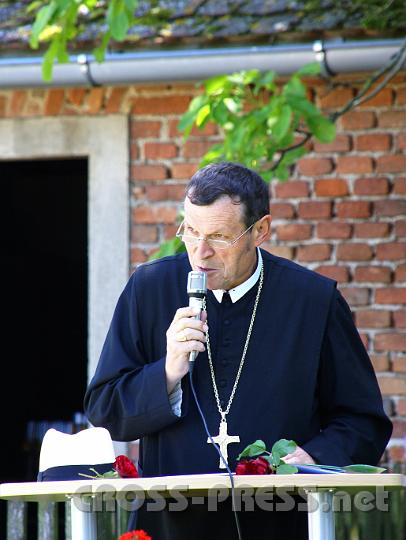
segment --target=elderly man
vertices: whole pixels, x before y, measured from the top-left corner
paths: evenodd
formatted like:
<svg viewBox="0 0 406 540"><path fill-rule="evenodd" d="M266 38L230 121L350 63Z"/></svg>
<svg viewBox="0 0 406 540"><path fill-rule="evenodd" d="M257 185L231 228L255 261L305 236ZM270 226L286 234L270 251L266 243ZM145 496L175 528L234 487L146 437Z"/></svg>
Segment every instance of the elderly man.
<svg viewBox="0 0 406 540"><path fill-rule="evenodd" d="M391 434L391 425L382 408L382 400L371 364L353 322L349 308L332 281L287 260L274 256L258 247L270 238L271 226L267 185L258 174L238 164L222 163L206 166L193 176L186 190L185 217L177 235L185 242L187 253L142 264L131 277L118 302L95 375L85 395L85 409L93 425L106 427L116 441L141 439L139 464L144 476L153 476L219 472L219 456L208 439L192 396L188 376L190 351L198 351L193 377L197 395L211 434L216 437L221 426L237 441L228 444L228 465L234 470L237 457L244 447L257 439L265 440L268 448L279 438L294 439L298 449L286 458L286 462L343 465L354 463L377 464ZM140 509L139 524L156 540L177 539L236 538L229 501L224 501L215 512L190 503L184 512L171 512L168 507L159 512L149 512L145 505ZM240 512L243 538L299 540L306 537L306 514L298 512L270 512L257 507L254 512ZM188 273L191 269L206 272L208 288L205 311L201 320L196 320L194 310L189 308L186 287Z"/></svg>

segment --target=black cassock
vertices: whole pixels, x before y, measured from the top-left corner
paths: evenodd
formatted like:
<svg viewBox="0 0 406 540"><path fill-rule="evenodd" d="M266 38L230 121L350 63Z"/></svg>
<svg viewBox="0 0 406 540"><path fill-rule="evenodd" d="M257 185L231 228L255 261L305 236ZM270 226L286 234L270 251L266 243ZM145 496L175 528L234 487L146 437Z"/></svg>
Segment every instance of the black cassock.
<svg viewBox="0 0 406 540"><path fill-rule="evenodd" d="M236 458L245 446L261 438L269 448L280 438L292 439L306 450L318 463L342 466L353 463L377 464L391 435L392 425L383 410L381 397L373 369L353 322L350 310L333 281L286 260L261 251L264 265L264 281L250 343L238 387L228 417L228 434L240 436L240 442L228 445L229 467L235 469ZM85 395L85 411L93 425L106 427L114 440L128 441L141 439L139 465L144 477L219 472L219 459L206 434L191 394L188 377L182 379L182 417L173 414L167 395L165 373L166 333L177 308L189 305L186 292L187 274L191 270L186 253L141 265L130 278L118 302L96 372ZM208 325L217 384L223 409L227 404L239 365L257 291L258 284L234 304L218 303L210 290L207 296ZM207 505L189 505L185 511L147 511L146 505L141 506L137 527L142 527L156 540L223 538L233 540L236 536L233 517L227 500L215 511L208 511ZM267 511L256 507L255 511L239 512L244 539L306 539L306 512ZM211 434L218 435L220 417L215 400L206 353L200 353L196 361L193 376L197 394Z"/></svg>

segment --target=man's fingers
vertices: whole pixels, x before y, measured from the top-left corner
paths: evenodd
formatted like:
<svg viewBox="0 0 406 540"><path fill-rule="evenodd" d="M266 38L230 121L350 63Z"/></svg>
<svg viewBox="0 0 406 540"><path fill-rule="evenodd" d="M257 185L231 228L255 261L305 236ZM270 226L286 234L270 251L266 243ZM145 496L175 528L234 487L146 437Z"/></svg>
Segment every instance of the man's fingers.
<svg viewBox="0 0 406 540"><path fill-rule="evenodd" d="M175 314L173 321L177 321L183 318L188 318L195 317L199 311L195 308L189 307L184 307L178 309Z"/></svg>
<svg viewBox="0 0 406 540"><path fill-rule="evenodd" d="M175 335L175 339L182 342L195 340L196 341L206 341L206 337L204 333L202 332L200 328L194 329L190 327L185 327L177 332Z"/></svg>
<svg viewBox="0 0 406 540"><path fill-rule="evenodd" d="M283 457L283 461L286 463L301 464L310 464L315 463L315 462L311 456L304 450L300 447L297 447L297 448L294 452L287 455Z"/></svg>
<svg viewBox="0 0 406 540"><path fill-rule="evenodd" d="M195 340L191 340L187 342L185 342L186 350L185 352L189 352L196 351L202 352L206 349L205 348L204 344L200 341Z"/></svg>

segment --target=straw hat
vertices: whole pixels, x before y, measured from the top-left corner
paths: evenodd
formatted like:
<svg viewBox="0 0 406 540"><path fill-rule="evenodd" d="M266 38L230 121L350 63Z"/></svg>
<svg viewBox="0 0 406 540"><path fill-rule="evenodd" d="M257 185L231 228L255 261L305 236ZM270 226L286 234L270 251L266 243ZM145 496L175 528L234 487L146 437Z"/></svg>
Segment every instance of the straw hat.
<svg viewBox="0 0 406 540"><path fill-rule="evenodd" d="M43 472L56 467L79 466L91 466L107 464L112 464L115 460L115 453L113 443L110 434L105 428L97 427L92 427L73 434L69 434L61 432L53 428L48 430L45 434L42 442L39 461L39 466L40 476L43 476Z"/></svg>

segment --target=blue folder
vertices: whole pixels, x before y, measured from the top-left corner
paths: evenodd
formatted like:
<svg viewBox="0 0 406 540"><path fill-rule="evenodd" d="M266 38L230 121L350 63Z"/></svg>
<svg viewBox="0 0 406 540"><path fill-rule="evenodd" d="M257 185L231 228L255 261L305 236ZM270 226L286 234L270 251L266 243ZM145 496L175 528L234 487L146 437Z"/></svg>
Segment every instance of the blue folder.
<svg viewBox="0 0 406 540"><path fill-rule="evenodd" d="M345 470L339 467L331 466L324 466L320 467L316 465L294 465L298 468L298 473L317 474L341 474L346 472Z"/></svg>

